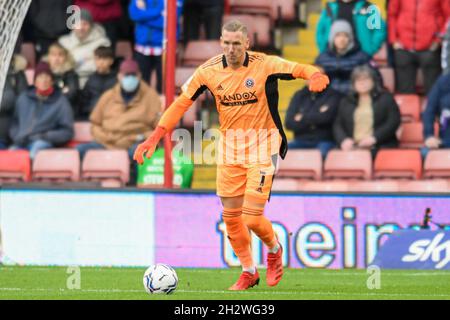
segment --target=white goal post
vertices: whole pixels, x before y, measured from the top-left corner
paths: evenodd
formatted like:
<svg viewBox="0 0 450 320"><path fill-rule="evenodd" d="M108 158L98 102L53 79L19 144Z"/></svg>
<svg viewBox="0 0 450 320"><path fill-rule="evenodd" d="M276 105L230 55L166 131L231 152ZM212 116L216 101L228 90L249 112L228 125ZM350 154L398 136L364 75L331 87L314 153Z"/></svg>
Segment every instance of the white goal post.
<svg viewBox="0 0 450 320"><path fill-rule="evenodd" d="M31 2L31 0L0 0L0 101L2 100L5 81L7 76L10 63L14 50L19 33Z"/></svg>

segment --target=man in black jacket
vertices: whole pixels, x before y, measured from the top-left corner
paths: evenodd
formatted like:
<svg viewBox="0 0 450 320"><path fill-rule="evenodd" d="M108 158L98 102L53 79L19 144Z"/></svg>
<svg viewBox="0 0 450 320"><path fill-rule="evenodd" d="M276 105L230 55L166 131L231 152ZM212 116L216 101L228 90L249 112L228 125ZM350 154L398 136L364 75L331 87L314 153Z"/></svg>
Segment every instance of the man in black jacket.
<svg viewBox="0 0 450 320"><path fill-rule="evenodd" d="M7 75L0 107L0 150L5 149L10 145L9 130L14 111L16 100L19 95L26 90L28 86L25 74L23 69L26 65L26 61L22 56L14 55Z"/></svg>
<svg viewBox="0 0 450 320"><path fill-rule="evenodd" d="M200 28L203 23L206 35L206 39L211 40L219 40L221 35L222 19L224 11L224 0L184 0L184 24L185 42L192 40L198 40L200 37Z"/></svg>
<svg viewBox="0 0 450 320"><path fill-rule="evenodd" d="M31 25L30 31L33 33L33 37L35 41L38 61L39 59L48 52L48 47L61 36L69 32L67 25L69 15L67 12L68 7L72 5L72 0L33 0L30 7L27 19Z"/></svg>
<svg viewBox="0 0 450 320"><path fill-rule="evenodd" d="M318 148L321 152L324 159L329 150L336 146L333 139L332 127L337 111L341 95L330 87L321 93L311 93L306 86L304 89L297 91L291 100L287 112L285 122L286 128L293 131L295 135L295 139L289 143L288 147L292 149L311 149Z"/></svg>
<svg viewBox="0 0 450 320"><path fill-rule="evenodd" d="M398 146L398 142L396 134L401 122L400 110L392 94L382 88L382 86L378 79L376 71L368 66L360 66L355 69L352 74L352 92L340 101L336 119L334 123L333 130L335 140L340 148L345 151L356 149L370 149L374 158L379 148L394 148Z"/></svg>
<svg viewBox="0 0 450 320"><path fill-rule="evenodd" d="M114 56L114 50L110 47L101 46L94 51L96 68L96 72L89 77L87 82L80 95L78 112L76 116L76 120L89 121L90 114L96 105L99 99L102 95L104 93L115 85L117 81L117 72L113 70Z"/></svg>

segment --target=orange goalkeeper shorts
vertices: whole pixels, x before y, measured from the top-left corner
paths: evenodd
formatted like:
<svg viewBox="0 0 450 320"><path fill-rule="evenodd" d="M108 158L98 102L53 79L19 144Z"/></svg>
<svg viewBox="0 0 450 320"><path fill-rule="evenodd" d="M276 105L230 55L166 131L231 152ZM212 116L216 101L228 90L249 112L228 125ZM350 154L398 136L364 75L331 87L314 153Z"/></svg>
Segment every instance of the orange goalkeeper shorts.
<svg viewBox="0 0 450 320"><path fill-rule="evenodd" d="M271 160L266 163L244 164L235 164L231 165L221 164L217 165L217 195L221 197L234 197L248 195L263 200L268 200L270 195L277 162L278 155L274 155Z"/></svg>

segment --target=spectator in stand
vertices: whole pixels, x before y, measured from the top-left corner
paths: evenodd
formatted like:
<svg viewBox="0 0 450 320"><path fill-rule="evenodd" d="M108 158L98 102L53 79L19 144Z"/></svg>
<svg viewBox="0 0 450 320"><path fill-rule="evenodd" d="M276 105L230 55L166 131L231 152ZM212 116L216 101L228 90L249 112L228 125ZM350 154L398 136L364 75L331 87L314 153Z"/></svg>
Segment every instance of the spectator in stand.
<svg viewBox="0 0 450 320"><path fill-rule="evenodd" d="M362 0L337 0L332 2L327 2L325 8L322 12L317 28L316 35L316 42L320 52L325 52L328 48L328 41L331 28L333 24L336 20L346 20L351 26L355 36L355 41L365 53L372 57L376 53L380 50L386 39L386 24L382 17L379 9L375 5L368 1Z"/></svg>
<svg viewBox="0 0 450 320"><path fill-rule="evenodd" d="M200 40L200 29L202 25L204 26L205 34L207 40L219 40L221 35L222 20L224 12L224 0L185 0L184 5L184 31L185 43L191 40Z"/></svg>
<svg viewBox="0 0 450 320"><path fill-rule="evenodd" d="M131 159L138 144L147 138L154 129L159 119L159 114L161 110L161 104L159 96L155 90L147 85L141 78L138 65L134 60L126 60L121 64L118 76L118 83L114 87L103 94L91 114L90 119L92 126L92 134L95 141L77 146L82 158L89 149L124 149L128 151Z"/></svg>
<svg viewBox="0 0 450 320"><path fill-rule="evenodd" d="M53 75L49 66L46 62L41 62L36 66L35 75L34 86L20 95L16 102L12 124L10 130L10 134L13 144L9 149L25 149L29 150L31 159L34 159L38 151L45 149L62 146L71 140L74 134L73 127L73 113L69 102L59 89L54 86Z"/></svg>
<svg viewBox="0 0 450 320"><path fill-rule="evenodd" d="M137 145L145 140L154 130L158 122L161 110L161 104L158 93L152 88L147 85L141 78L138 65L135 60L124 60L121 65L118 76L118 83L114 87L103 94L91 114L90 119L92 127L91 131L94 141L90 143L78 145L77 148L80 153L81 158L83 159L87 151L94 149L118 149L127 150L131 160ZM130 166L130 184L135 186L137 177L137 169L135 163L131 161Z"/></svg>
<svg viewBox="0 0 450 320"><path fill-rule="evenodd" d="M112 47L115 48L119 35L120 24L123 13L121 4L121 0L74 0L74 4L78 6L83 9L87 9L92 15L95 22L100 24L104 27L107 36L111 42Z"/></svg>
<svg viewBox="0 0 450 320"><path fill-rule="evenodd" d="M79 87L79 79L77 74L75 71L75 61L69 52L57 42L55 42L49 47L49 51L47 56L43 58L43 61L48 62L52 71L55 84L68 99L75 113L77 102L77 98Z"/></svg>
<svg viewBox="0 0 450 320"><path fill-rule="evenodd" d="M5 82L5 85L3 93L3 98L1 99L0 112L0 149L7 149L11 142L9 135L9 131L14 112L15 105L17 97L23 92L27 90L28 86L27 80L24 72L27 62L25 58L19 55L14 55L11 62Z"/></svg>
<svg viewBox="0 0 450 320"><path fill-rule="evenodd" d="M388 8L389 42L394 47L395 70L396 76L397 92L405 94L416 94L416 78L418 67L423 71L425 92L428 93L436 80L441 75L440 55L441 39L439 35L445 32L445 24L450 15L450 1L446 0L424 0L420 1L402 0L390 0Z"/></svg>
<svg viewBox="0 0 450 320"><path fill-rule="evenodd" d="M450 148L450 74L443 75L438 79L428 95L428 100L426 108L423 114L422 119L424 126L424 130L425 146L422 150L423 157L425 158L430 149L445 148ZM439 138L435 137L434 132L434 127L436 119L438 119L439 127Z"/></svg>
<svg viewBox="0 0 450 320"><path fill-rule="evenodd" d="M131 20L135 22L135 58L140 68L143 80L150 84L151 75L155 70L157 81L156 88L158 93L162 93L162 57L164 36L165 18L165 0L131 0L129 7L129 13ZM181 17L182 1L177 1L178 11L178 17Z"/></svg>
<svg viewBox="0 0 450 320"><path fill-rule="evenodd" d="M335 147L332 128L336 115L341 96L338 92L329 87L325 91L318 93L312 93L307 86L296 92L290 102L286 115L285 122L286 128L294 132L295 139L288 144L289 149L312 149L316 148L320 150L323 158L325 158L329 150Z"/></svg>
<svg viewBox="0 0 450 320"><path fill-rule="evenodd" d="M442 65L443 73L446 74L450 73L450 19L447 24L446 32L443 36L442 55Z"/></svg>
<svg viewBox="0 0 450 320"><path fill-rule="evenodd" d="M349 93L351 86L351 74L355 67L369 63L371 59L369 55L360 50L354 40L354 36L350 24L344 20L338 20L333 23L329 34L328 47L327 51L320 54L316 60L315 64L323 68L325 72L330 78L332 88L337 91L345 95Z"/></svg>
<svg viewBox="0 0 450 320"><path fill-rule="evenodd" d="M352 74L352 90L351 94L341 100L335 122L333 128L335 140L343 151L351 150L357 148L371 150L374 157L379 148L383 148L398 147L398 142L396 133L401 121L399 108L392 94L382 88L375 70L367 66L361 66L356 68Z"/></svg>
<svg viewBox="0 0 450 320"><path fill-rule="evenodd" d="M89 120L89 116L103 93L112 88L117 83L117 73L112 68L115 58L113 49L110 47L103 47L103 46L96 49L94 53L95 56L96 72L91 75L82 91L80 92L79 105L79 111L76 118L78 120L85 121Z"/></svg>
<svg viewBox="0 0 450 320"><path fill-rule="evenodd" d="M67 12L68 7L72 5L72 0L33 0L31 3L27 18L27 21L31 24L29 30L34 40L36 47L37 58L39 62L41 57L47 54L49 46L56 41L63 35L70 33L67 24L69 16Z"/></svg>
<svg viewBox="0 0 450 320"><path fill-rule="evenodd" d="M101 46L110 46L110 42L106 35L104 28L101 25L94 23L91 13L83 8L80 13L80 24L69 34L60 38L59 43L71 53L75 60L76 64L75 70L79 77L80 84L80 88L83 88L88 78L96 69L94 55L94 50Z"/></svg>

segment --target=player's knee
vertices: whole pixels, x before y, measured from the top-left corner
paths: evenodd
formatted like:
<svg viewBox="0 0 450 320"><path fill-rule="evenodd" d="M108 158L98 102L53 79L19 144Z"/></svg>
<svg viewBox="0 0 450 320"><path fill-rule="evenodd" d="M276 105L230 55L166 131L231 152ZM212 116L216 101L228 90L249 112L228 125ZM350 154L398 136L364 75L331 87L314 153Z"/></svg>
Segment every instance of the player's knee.
<svg viewBox="0 0 450 320"><path fill-rule="evenodd" d="M245 224L248 228L252 230L256 228L259 224L260 223L261 215L259 216L250 215L246 214L243 214L243 220Z"/></svg>

